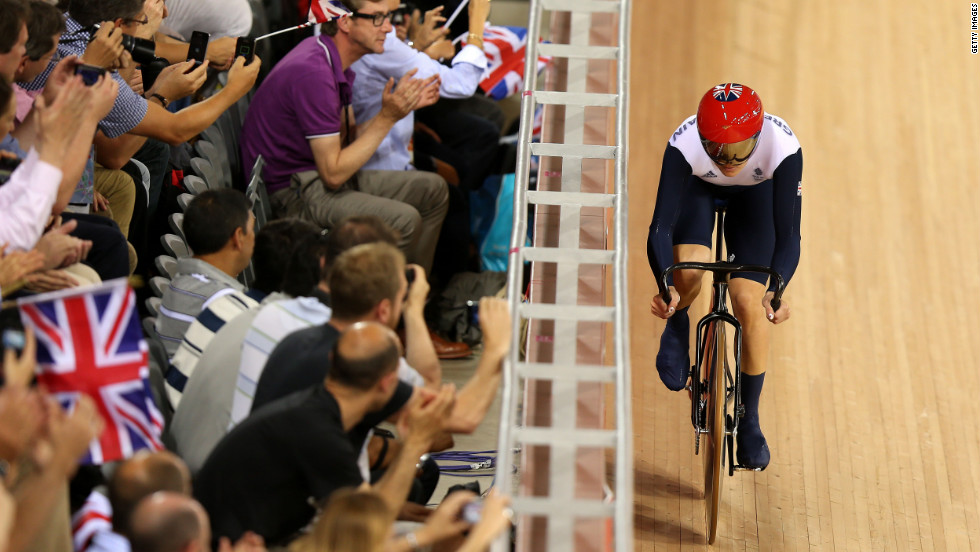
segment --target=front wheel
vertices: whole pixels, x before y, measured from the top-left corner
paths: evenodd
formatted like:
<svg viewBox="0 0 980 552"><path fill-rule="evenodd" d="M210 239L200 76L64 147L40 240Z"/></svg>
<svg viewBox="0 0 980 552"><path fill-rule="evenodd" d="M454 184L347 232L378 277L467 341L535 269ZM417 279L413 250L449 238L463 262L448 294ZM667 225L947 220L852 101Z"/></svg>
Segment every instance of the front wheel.
<svg viewBox="0 0 980 552"><path fill-rule="evenodd" d="M720 505L722 478L722 469L726 431L725 415L726 395L725 374L726 348L724 325L721 321L713 321L708 324L705 334L705 345L700 369L707 383L705 412L706 416L707 436L705 440L704 469L704 479L705 513L707 540L710 545L715 542Z"/></svg>

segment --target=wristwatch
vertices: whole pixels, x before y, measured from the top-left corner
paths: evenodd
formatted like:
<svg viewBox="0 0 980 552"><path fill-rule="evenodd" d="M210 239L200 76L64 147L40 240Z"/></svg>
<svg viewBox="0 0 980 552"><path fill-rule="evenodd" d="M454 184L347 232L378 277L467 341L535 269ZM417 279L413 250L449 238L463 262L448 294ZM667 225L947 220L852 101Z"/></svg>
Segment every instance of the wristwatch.
<svg viewBox="0 0 980 552"><path fill-rule="evenodd" d="M169 101L159 93L154 93L147 99L154 98L158 100L159 100L163 108L165 109L168 107Z"/></svg>

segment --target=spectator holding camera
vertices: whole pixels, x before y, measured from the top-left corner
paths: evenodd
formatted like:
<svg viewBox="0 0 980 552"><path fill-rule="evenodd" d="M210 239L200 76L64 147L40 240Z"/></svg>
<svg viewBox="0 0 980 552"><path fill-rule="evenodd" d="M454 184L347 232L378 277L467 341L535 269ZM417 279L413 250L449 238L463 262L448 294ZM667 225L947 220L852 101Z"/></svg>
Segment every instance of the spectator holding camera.
<svg viewBox="0 0 980 552"><path fill-rule="evenodd" d="M367 322L354 325L339 338L334 353L334 364L323 383L264 408L231 431L213 451L195 480L195 495L210 513L216 535L237 539L247 528L255 531L273 545L288 542L316 513L307 499L312 496L315 501L325 500L336 488L366 484L357 463L359 452L348 433L360 426L371 427L388 416L383 409L397 393L403 396L411 392L398 379L399 340L391 329L380 323ZM419 458L443 431L443 424L454 401L455 387L447 384L438 391L428 391L411 401L398 425L405 444L382 478L372 485L384 499L389 524L406 500ZM360 248L391 247L365 245Z"/></svg>
<svg viewBox="0 0 980 552"><path fill-rule="evenodd" d="M179 64L164 74L140 97L115 70L112 75L120 84L120 91L113 110L99 123L99 130L107 139L118 139L128 133L136 136L112 142L102 142L111 152L112 159L100 155L103 165L116 169L142 145L139 137L152 137L172 145L179 144L195 136L210 125L252 87L258 74L259 63L254 62L246 66L243 59L235 61L230 71L228 84L213 96L175 113L168 112L165 108L172 101L183 95L200 79L200 73L183 73L190 66ZM95 0L71 3L64 0L58 5L64 9L71 8L66 14L66 31L62 37L58 51L62 56L77 55L85 62L113 70L128 62L119 45L123 43L123 33L129 28L149 23L142 0ZM48 79L50 68L25 87L30 90L40 89Z"/></svg>

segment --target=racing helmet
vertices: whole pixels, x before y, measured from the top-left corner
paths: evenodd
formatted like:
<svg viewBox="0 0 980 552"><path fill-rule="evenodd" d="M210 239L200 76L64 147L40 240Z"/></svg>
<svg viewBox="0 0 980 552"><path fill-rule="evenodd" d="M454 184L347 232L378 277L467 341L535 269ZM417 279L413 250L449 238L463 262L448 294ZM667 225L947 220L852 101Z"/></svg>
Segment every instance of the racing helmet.
<svg viewBox="0 0 980 552"><path fill-rule="evenodd" d="M718 165L739 165L745 163L755 150L763 126L764 114L762 103L755 91L747 86L735 83L725 83L715 86L703 95L697 113L697 126L702 144L709 157Z"/></svg>

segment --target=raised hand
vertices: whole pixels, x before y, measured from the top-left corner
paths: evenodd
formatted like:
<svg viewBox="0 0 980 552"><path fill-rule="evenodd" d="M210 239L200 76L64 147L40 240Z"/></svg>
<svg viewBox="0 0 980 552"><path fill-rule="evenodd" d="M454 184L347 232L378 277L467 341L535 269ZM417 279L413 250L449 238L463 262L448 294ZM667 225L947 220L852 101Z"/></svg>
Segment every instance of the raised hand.
<svg viewBox="0 0 980 552"><path fill-rule="evenodd" d="M161 71L147 95L159 94L169 101L179 100L192 94L203 85L207 77L208 60L193 70L194 61L185 61L168 66Z"/></svg>
<svg viewBox="0 0 980 552"><path fill-rule="evenodd" d="M122 45L123 31L110 21L101 22L99 30L93 36L81 58L84 63L110 69L119 65L120 57L124 50Z"/></svg>
<svg viewBox="0 0 980 552"><path fill-rule="evenodd" d="M17 387L26 388L33 379L36 369L36 341L32 327L28 326L24 331L24 347L19 356L14 349L6 349L3 354L4 363L3 367L6 387Z"/></svg>
<svg viewBox="0 0 980 552"><path fill-rule="evenodd" d="M115 101L118 94L119 86L118 82L106 74L96 84L91 87L91 96L88 108L87 113L91 120L99 121L106 117L115 105ZM138 71L134 73L138 76L139 88L142 92L142 81L141 72Z"/></svg>
<svg viewBox="0 0 980 552"><path fill-rule="evenodd" d="M12 462L17 460L32 449L33 445L40 437L45 418L45 410L43 400L38 392L22 385L8 385L0 389L0 458Z"/></svg>
<svg viewBox="0 0 980 552"><path fill-rule="evenodd" d="M485 23L490 13L490 6L491 0L470 0L468 7L469 23L470 31L478 34L482 36Z"/></svg>
<svg viewBox="0 0 980 552"><path fill-rule="evenodd" d="M412 15L412 23L410 29L411 39L418 50L425 50L434 43L447 35L449 29L439 26L447 20L441 13L445 6L439 6L430 10L425 13L424 21L420 21L420 14L419 10L415 10Z"/></svg>
<svg viewBox="0 0 980 552"><path fill-rule="evenodd" d="M167 10L164 0L146 0L143 5L143 12L147 19L148 23L139 25L135 33L135 36L146 39L152 40L162 24L162 21L167 14Z"/></svg>
<svg viewBox="0 0 980 552"><path fill-rule="evenodd" d="M420 542L437 543L460 536L473 525L461 518L461 510L468 504L479 498L475 493L463 490L453 492L446 497L439 506L430 516L421 529L417 533L417 538Z"/></svg>
<svg viewBox="0 0 980 552"><path fill-rule="evenodd" d="M386 117L393 121L397 121L403 118L417 108L426 88L436 82L438 75L434 75L426 79L417 79L413 78L418 69L412 69L402 76L395 88L394 78L390 78L383 91L381 115Z"/></svg>
<svg viewBox="0 0 980 552"><path fill-rule="evenodd" d="M245 57L239 56L234 59L228 74L228 83L225 88L229 88L239 97L244 95L253 87L258 76L261 65L261 59L257 56L254 57L251 63L245 64Z"/></svg>
<svg viewBox="0 0 980 552"><path fill-rule="evenodd" d="M36 145L40 159L53 165L60 166L65 156L67 149L76 135L81 122L85 116L93 92L84 85L79 77L74 77L61 87L52 103L48 104L43 96L37 98L33 108L37 110L38 131L39 135Z"/></svg>
<svg viewBox="0 0 980 552"><path fill-rule="evenodd" d="M48 438L52 451L53 468L62 470L69 478L76 471L79 459L87 451L92 440L100 436L104 427L104 422L98 412L93 400L88 395L80 395L71 413L67 415L57 415L49 416L48 433Z"/></svg>
<svg viewBox="0 0 980 552"><path fill-rule="evenodd" d="M235 58L235 49L237 42L236 37L223 37L210 42L206 54L206 59L211 62L211 67L218 70L227 70L232 66Z"/></svg>
<svg viewBox="0 0 980 552"><path fill-rule="evenodd" d="M502 357L508 352L511 343L512 329L512 322L508 302L503 298L483 297L479 304L479 322L483 337L484 354L498 355Z"/></svg>
<svg viewBox="0 0 980 552"><path fill-rule="evenodd" d="M416 264L410 264L405 267L414 272L414 278L410 286L405 306L405 310L416 309L420 312L424 309L426 299L430 290L430 286L426 278L424 269L420 266Z"/></svg>
<svg viewBox="0 0 980 552"><path fill-rule="evenodd" d="M440 92L441 80L438 75L434 75L435 79L433 81L430 77L430 81L422 90L421 97L415 109L420 109L432 105L438 101L440 97Z"/></svg>
<svg viewBox="0 0 980 552"><path fill-rule="evenodd" d="M45 83L42 95L46 102L50 104L54 102L61 88L70 81L75 79L75 68L83 62L75 55L70 55L60 60L53 69Z"/></svg>
<svg viewBox="0 0 980 552"><path fill-rule="evenodd" d="M498 494L495 489L484 499L480 521L474 525L464 545L459 548L459 552L482 551L512 523L513 513L509 506L510 502L509 497Z"/></svg>
<svg viewBox="0 0 980 552"><path fill-rule="evenodd" d="M267 550L262 537L251 531L247 531L233 545L228 537L221 537L218 550L220 552L264 552Z"/></svg>
<svg viewBox="0 0 980 552"><path fill-rule="evenodd" d="M455 384L444 384L438 392L432 392L422 389L415 389L418 396L408 407L406 415L402 416L399 421L399 434L405 436L406 441L411 440L424 444L427 450L438 436L444 432L444 426L455 403Z"/></svg>

